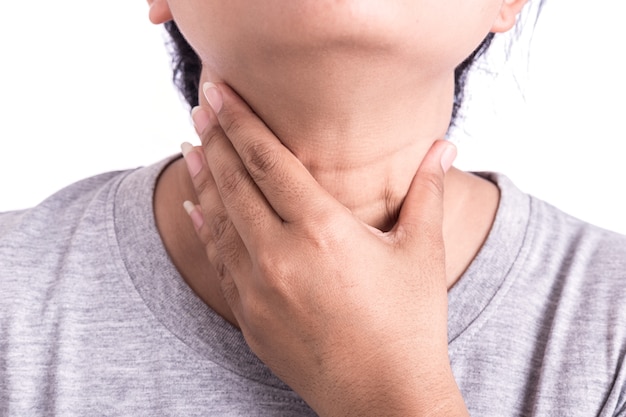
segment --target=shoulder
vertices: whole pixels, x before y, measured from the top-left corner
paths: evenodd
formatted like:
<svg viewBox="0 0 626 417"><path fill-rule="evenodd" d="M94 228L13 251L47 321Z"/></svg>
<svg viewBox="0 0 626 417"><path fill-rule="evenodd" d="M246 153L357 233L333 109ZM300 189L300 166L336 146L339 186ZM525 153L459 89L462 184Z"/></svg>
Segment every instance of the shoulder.
<svg viewBox="0 0 626 417"><path fill-rule="evenodd" d="M533 199L533 238L529 243L533 249L528 263L537 271L545 271L554 280L551 285L552 301L558 301L556 312L565 312L573 319L569 326L585 327L590 335L599 331L603 336L609 338L616 335L617 328L626 328L626 249L626 236L595 226L565 213L545 202ZM626 348L626 332L620 335L623 344L621 348Z"/></svg>
<svg viewBox="0 0 626 417"><path fill-rule="evenodd" d="M524 300L537 307L544 327L549 327L552 335L560 334L562 342L566 340L572 350L581 343L593 341L599 345L612 345L616 352L626 352L626 328L626 290L626 236L591 224L568 214L541 199L529 196L529 213L524 242L514 269L514 293L517 300ZM582 340L570 340L573 335Z"/></svg>
<svg viewBox="0 0 626 417"><path fill-rule="evenodd" d="M489 174L492 180L496 182L501 191L502 199L500 210L504 211L509 222L523 218L515 227L523 228L524 238L523 249L519 256L526 256L527 266L535 266L546 271L558 271L562 277L578 273L588 276L597 274L622 280L622 284L626 284L626 236L594 225L577 218L538 198L528 195L517 189L509 179L499 174Z"/></svg>
<svg viewBox="0 0 626 417"><path fill-rule="evenodd" d="M497 255L496 262L508 255L507 280L512 291L509 295L518 301L525 300L528 308L535 306L540 317L559 317L558 323L574 326L586 322L590 325L588 330L604 328L608 334L614 326L626 326L626 305L623 301L626 297L626 236L601 228L570 215L543 200L524 193L515 187L510 180L501 175L489 174L492 181L496 182L501 191L501 201L493 231L498 239L492 239L491 252Z"/></svg>
<svg viewBox="0 0 626 417"><path fill-rule="evenodd" d="M626 236L591 224L576 218L539 199L531 198L532 216L529 225L532 236L531 244L540 250L534 250L533 255L539 261L560 269L566 275L578 272L587 276L587 281L594 277L606 279L610 278L619 279L622 285L626 286Z"/></svg>
<svg viewBox="0 0 626 417"><path fill-rule="evenodd" d="M495 222L475 269L469 271L475 283L460 315L458 311L452 317L470 323L464 333L460 333L453 351L459 372L468 381L463 383L470 399L480 406L482 399L471 391L478 384L482 393L503 392L513 399L525 398L527 410L544 410L541 415L560 407L567 414L573 412L594 415L601 409L609 415L624 407L626 380L626 295L626 236L593 225L572 216L546 202L522 192L503 176L490 175L501 191L501 200ZM461 280L459 289L466 289L470 286ZM478 311L474 317L464 318L471 311Z"/></svg>
<svg viewBox="0 0 626 417"><path fill-rule="evenodd" d="M26 278L36 280L36 276L53 278L63 266L71 263L74 272L86 268L87 256L94 262L104 263L107 248L116 247L116 219L127 214L128 209L141 205L146 207L146 211L151 211L151 204L154 187L161 171L173 158L168 158L144 168L104 173L76 182L52 195L36 206L22 211L0 213L0 264L4 266L0 271L0 279L3 283L20 281Z"/></svg>
<svg viewBox="0 0 626 417"><path fill-rule="evenodd" d="M108 194L116 182L125 175L125 171L105 173L79 181L60 190L33 207L24 210L0 213L0 257L3 249L15 249L21 245L27 245L37 239L41 245L52 240L58 245L59 241L54 239L79 219L91 207L102 204L108 199Z"/></svg>
<svg viewBox="0 0 626 417"><path fill-rule="evenodd" d="M125 172L110 172L79 181L59 191L32 208L19 211L0 213L0 263L3 267L0 271L0 285L20 292L42 290L53 284L72 258L82 258L96 247L104 247L106 240L106 230L111 217L111 202L116 186L126 174Z"/></svg>

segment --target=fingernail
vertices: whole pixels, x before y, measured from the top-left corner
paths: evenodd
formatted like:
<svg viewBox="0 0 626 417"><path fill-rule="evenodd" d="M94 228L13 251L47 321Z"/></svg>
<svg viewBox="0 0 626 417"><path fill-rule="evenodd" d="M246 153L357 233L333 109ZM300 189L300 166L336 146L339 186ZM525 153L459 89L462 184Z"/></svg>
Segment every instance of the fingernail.
<svg viewBox="0 0 626 417"><path fill-rule="evenodd" d="M216 85L210 82L205 82L203 85L203 92L209 104L212 108L215 113L218 114L222 107L223 102L221 94Z"/></svg>
<svg viewBox="0 0 626 417"><path fill-rule="evenodd" d="M200 135L209 125L211 120L208 112L199 106L195 106L191 111L191 115L194 125L197 134Z"/></svg>
<svg viewBox="0 0 626 417"><path fill-rule="evenodd" d="M190 176L193 178L199 173L202 168L202 161L200 155L194 151L194 146L187 142L181 143L181 150L187 166Z"/></svg>
<svg viewBox="0 0 626 417"><path fill-rule="evenodd" d="M440 160L443 171L447 173L454 161L457 155L457 149L455 145L449 143L446 147L441 156L441 160Z"/></svg>
<svg viewBox="0 0 626 417"><path fill-rule="evenodd" d="M198 230L203 226L204 220L201 212L197 209L195 204L187 200L183 202L183 206L187 213L190 217L193 223L195 228Z"/></svg>

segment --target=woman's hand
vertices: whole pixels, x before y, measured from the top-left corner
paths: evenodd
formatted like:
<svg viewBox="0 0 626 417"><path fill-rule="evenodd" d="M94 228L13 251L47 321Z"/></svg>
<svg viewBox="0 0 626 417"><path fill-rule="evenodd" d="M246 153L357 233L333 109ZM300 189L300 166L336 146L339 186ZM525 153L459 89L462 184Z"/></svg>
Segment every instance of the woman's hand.
<svg viewBox="0 0 626 417"><path fill-rule="evenodd" d="M442 233L444 175L456 155L453 145L437 140L422 162L402 207L396 226L386 234L365 224L319 186L306 169L229 87L206 84L203 90L212 108L194 108L193 117L203 148L186 148L186 158L200 205L185 203L221 283L222 292L252 350L322 416L375 415L463 415L467 413L450 369L447 348L447 294L445 274L445 255Z"/></svg>

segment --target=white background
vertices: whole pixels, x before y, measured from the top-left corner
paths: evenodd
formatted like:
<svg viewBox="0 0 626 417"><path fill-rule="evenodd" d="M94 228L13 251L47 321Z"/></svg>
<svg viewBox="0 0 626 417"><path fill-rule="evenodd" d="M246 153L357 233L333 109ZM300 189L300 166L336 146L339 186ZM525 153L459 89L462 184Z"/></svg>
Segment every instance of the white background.
<svg viewBox="0 0 626 417"><path fill-rule="evenodd" d="M162 30L149 24L145 0L110 0L106 2L33 0L29 1L5 1L2 7L3 21L0 30L0 211L29 207L60 188L82 178L105 171L129 168L152 163L178 151L181 141L197 142L187 111L170 82L169 58L164 48ZM626 159L626 134L622 128L626 97L624 32L622 18L626 9L620 1L549 0L530 40L530 30L524 30L518 43L510 49L508 63L502 60L507 42L495 43L488 65L489 72L478 72L473 78L465 128L452 131L451 138L459 147L458 166L465 169L504 171L519 187L546 200L575 215L596 224L626 233Z"/></svg>

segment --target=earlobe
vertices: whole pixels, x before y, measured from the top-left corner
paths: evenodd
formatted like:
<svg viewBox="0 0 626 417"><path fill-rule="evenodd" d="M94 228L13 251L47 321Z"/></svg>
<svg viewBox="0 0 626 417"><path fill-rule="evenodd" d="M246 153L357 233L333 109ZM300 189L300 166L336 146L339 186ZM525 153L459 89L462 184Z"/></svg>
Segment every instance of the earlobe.
<svg viewBox="0 0 626 417"><path fill-rule="evenodd" d="M519 14L528 0L503 0L503 2L499 13L492 27L491 32L498 33L505 32L511 29L515 24Z"/></svg>
<svg viewBox="0 0 626 417"><path fill-rule="evenodd" d="M150 21L154 24L160 24L164 23L173 19L167 0L148 0L149 8L149 17Z"/></svg>

